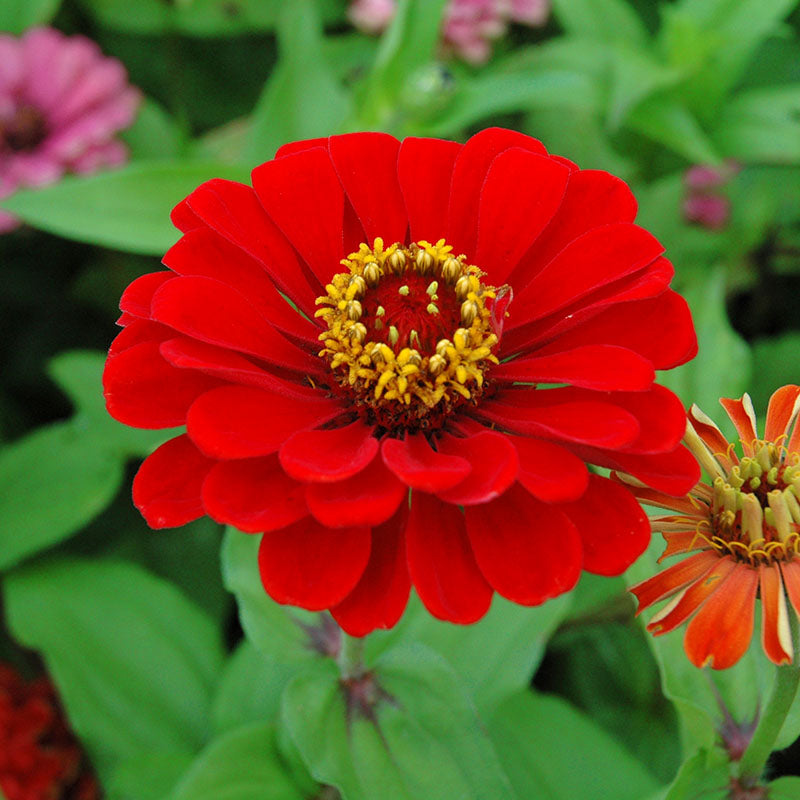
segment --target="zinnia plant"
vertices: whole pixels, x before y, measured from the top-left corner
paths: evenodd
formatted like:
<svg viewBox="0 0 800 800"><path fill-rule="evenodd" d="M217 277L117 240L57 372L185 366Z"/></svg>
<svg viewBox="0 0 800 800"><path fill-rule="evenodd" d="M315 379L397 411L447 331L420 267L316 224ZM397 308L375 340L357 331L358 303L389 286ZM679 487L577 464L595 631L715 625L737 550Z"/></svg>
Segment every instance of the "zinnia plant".
<svg viewBox="0 0 800 800"><path fill-rule="evenodd" d="M666 634L689 620L684 642L687 655L694 665L725 669L736 663L748 649L754 628L756 597L761 596L761 643L768 658L777 665L791 663L794 655L787 595L794 613L800 613L800 504L800 428L795 424L800 406L800 386L790 385L777 389L770 400L763 437L759 437L751 397L721 400L738 434L742 457L709 417L694 405L690 411L685 441L708 474L711 483L698 483L686 497L677 498L633 484L632 491L643 501L678 513L652 519L653 529L662 533L668 545L662 557L690 554L661 573L631 588L643 610L670 597L670 602L651 618L646 628L656 635Z"/></svg>
<svg viewBox="0 0 800 800"><path fill-rule="evenodd" d="M119 421L143 428L186 428L147 458L134 481L134 501L152 527L179 526L204 514L262 537L258 563L265 589L277 602L330 611L345 631L356 636L394 625L405 608L411 583L432 615L453 622L471 623L486 614L494 591L519 604L539 604L572 588L582 571L618 575L647 547L650 525L628 488L586 470L588 462L630 473L656 491L682 496L699 480L698 464L680 442L685 427L683 407L675 396L654 382L654 371L683 363L696 353L696 341L688 307L668 286L673 270L656 238L635 224L636 203L625 183L605 172L580 169L523 134L491 128L461 143L364 132L290 144L252 173L253 186L212 179L174 209L173 220L184 234L163 260L168 269L137 278L121 299L123 329L111 347L103 379L108 409Z"/></svg>
<svg viewBox="0 0 800 800"><path fill-rule="evenodd" d="M140 92L128 85L126 70L119 61L102 56L96 44L81 36L68 37L54 29L34 27L18 38L0 33L0 199L10 196L19 188L40 186L55 182L66 172L84 174L123 163L128 155L125 145L113 137L133 122L140 100ZM16 227L18 222L11 213L0 210L0 233Z"/></svg>

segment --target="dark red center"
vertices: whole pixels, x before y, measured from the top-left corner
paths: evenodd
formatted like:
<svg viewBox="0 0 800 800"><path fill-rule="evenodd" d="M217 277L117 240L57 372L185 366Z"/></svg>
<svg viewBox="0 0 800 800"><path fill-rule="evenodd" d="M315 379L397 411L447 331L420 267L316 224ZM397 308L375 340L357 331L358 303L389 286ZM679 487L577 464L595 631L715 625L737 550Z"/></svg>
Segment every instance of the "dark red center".
<svg viewBox="0 0 800 800"><path fill-rule="evenodd" d="M435 349L436 343L442 339L452 339L453 333L461 326L461 304L451 287L439 280L439 289L431 295L426 291L435 277L418 275L413 269L400 276L390 274L384 276L376 287L368 290L362 302L363 312L360 320L367 328L369 340L391 344L389 337L391 325L397 329L399 337L393 348L397 351L405 347L412 347L424 354L431 354ZM411 331L416 331L419 339L411 342ZM438 308L435 312L429 309L431 302ZM378 315L378 307L383 307L384 315ZM407 287L407 294L401 294L401 287Z"/></svg>
<svg viewBox="0 0 800 800"><path fill-rule="evenodd" d="M21 106L13 115L0 121L0 150L8 149L14 152L29 152L35 150L47 136L47 126L45 118L38 110L30 106Z"/></svg>

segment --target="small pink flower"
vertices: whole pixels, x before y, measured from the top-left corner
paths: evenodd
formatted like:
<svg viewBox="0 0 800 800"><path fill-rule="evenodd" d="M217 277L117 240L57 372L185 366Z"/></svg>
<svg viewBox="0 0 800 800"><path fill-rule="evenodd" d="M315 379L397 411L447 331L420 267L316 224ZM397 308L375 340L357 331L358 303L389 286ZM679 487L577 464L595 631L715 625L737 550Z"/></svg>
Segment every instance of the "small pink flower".
<svg viewBox="0 0 800 800"><path fill-rule="evenodd" d="M491 55L491 42L505 34L509 23L514 22L531 26L544 24L549 13L550 0L451 0L446 10L443 25L443 42L445 49L453 51L465 60L475 64L484 63ZM354 0L349 7L348 15L355 26L367 33L379 33L389 25L394 14L396 5L396 0Z"/></svg>
<svg viewBox="0 0 800 800"><path fill-rule="evenodd" d="M699 193L693 193L686 196L683 203L683 211L684 217L687 221L715 231L724 229L730 216L730 202L727 197L723 195Z"/></svg>
<svg viewBox="0 0 800 800"><path fill-rule="evenodd" d="M81 36L68 37L53 28L34 28L19 38L0 34L0 199L7 197L19 188L39 186L55 182L66 172L86 173L124 162L128 154L123 144L112 137L133 122L140 100L140 92L128 84L125 68L117 59L104 57L95 43ZM0 233L18 226L18 220L11 214L0 210Z"/></svg>

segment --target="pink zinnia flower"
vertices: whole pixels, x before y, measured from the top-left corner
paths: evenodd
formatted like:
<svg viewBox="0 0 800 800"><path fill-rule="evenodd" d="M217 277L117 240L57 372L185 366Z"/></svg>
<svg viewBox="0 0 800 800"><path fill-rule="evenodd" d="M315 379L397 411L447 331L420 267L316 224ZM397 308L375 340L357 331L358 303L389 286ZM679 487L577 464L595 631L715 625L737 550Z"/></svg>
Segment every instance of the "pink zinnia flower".
<svg viewBox="0 0 800 800"><path fill-rule="evenodd" d="M465 60L475 64L485 62L491 56L491 41L500 37L505 33L511 21L527 25L542 25L546 21L550 6L549 0L450 0L444 16L443 29L443 43L446 48L454 51ZM349 7L349 17L355 26L368 33L379 33L387 27L394 15L396 4L395 0L354 0Z"/></svg>
<svg viewBox="0 0 800 800"><path fill-rule="evenodd" d="M128 154L125 146L112 137L133 122L141 94L128 84L126 70L118 60L103 56L96 44L81 36L68 37L53 28L34 28L19 38L0 34L0 199L7 197L19 188L40 186L57 181L65 172L86 173L122 163ZM0 210L0 232L11 230L19 223L13 215Z"/></svg>

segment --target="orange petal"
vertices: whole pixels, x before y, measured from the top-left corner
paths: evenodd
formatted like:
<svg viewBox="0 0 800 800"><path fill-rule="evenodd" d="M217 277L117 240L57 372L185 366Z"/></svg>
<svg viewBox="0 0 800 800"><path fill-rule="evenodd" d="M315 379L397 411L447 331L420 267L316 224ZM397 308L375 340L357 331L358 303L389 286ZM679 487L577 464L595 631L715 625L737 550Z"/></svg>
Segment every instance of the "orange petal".
<svg viewBox="0 0 800 800"><path fill-rule="evenodd" d="M623 482L626 487L638 500L649 505L679 512L685 514L693 515L697 513L697 508L687 496L677 497L670 496L656 490L641 486L633 485Z"/></svg>
<svg viewBox="0 0 800 800"><path fill-rule="evenodd" d="M714 550L698 553L672 566L653 577L642 582L629 589L636 596L639 603L638 614L646 608L676 592L701 577L716 564L720 557Z"/></svg>
<svg viewBox="0 0 800 800"><path fill-rule="evenodd" d="M727 471L732 465L738 463L738 457L722 432L712 419L705 414L697 405L693 404L688 412L694 429L712 453Z"/></svg>
<svg viewBox="0 0 800 800"><path fill-rule="evenodd" d="M710 666L715 669L725 669L736 663L747 649L753 633L755 600L758 587L758 572L747 564L737 563L735 570L728 575L706 601L689 623L684 639L684 648L691 662L698 667Z"/></svg>
<svg viewBox="0 0 800 800"><path fill-rule="evenodd" d="M800 409L800 386L794 385L786 385L776 390L770 398L766 417L765 436L766 441L774 442L780 437L788 433L788 428Z"/></svg>
<svg viewBox="0 0 800 800"><path fill-rule="evenodd" d="M659 562L674 555L695 550L706 550L711 548L707 541L697 534L695 530L664 533L663 536L666 541L666 549L659 558Z"/></svg>
<svg viewBox="0 0 800 800"><path fill-rule="evenodd" d="M656 614L647 625L647 630L656 635L665 634L675 629L693 614L719 587L721 583L736 567L738 563L729 557L723 557L703 576L692 584L673 602Z"/></svg>
<svg viewBox="0 0 800 800"><path fill-rule="evenodd" d="M762 603L762 629L761 636L763 649L771 661L778 665L791 663L793 656L793 649L785 594L778 564L759 566L761 605Z"/></svg>
<svg viewBox="0 0 800 800"><path fill-rule="evenodd" d="M791 604L798 616L800 616L800 562L796 560L788 562L781 563L781 568L784 585Z"/></svg>
<svg viewBox="0 0 800 800"><path fill-rule="evenodd" d="M736 429L743 447L743 451L746 456L753 456L752 442L757 438L755 414L750 396L746 393L740 399L724 398L719 399Z"/></svg>

